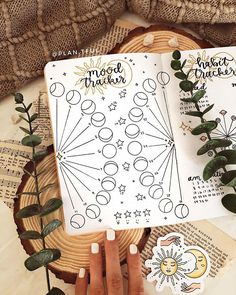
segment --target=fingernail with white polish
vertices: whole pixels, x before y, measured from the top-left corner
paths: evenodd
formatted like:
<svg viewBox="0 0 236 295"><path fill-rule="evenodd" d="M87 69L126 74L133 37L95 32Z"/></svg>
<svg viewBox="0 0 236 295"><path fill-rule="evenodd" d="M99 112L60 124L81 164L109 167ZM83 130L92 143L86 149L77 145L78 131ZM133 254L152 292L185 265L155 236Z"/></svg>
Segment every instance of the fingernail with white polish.
<svg viewBox="0 0 236 295"><path fill-rule="evenodd" d="M130 254L134 255L137 254L138 250L136 245L135 244L131 244L129 247Z"/></svg>
<svg viewBox="0 0 236 295"><path fill-rule="evenodd" d="M86 272L85 268L80 268L79 273L79 278L84 278L85 276L85 270Z"/></svg>
<svg viewBox="0 0 236 295"><path fill-rule="evenodd" d="M91 246L91 250L92 254L98 254L99 252L99 244L97 243L92 243Z"/></svg>
<svg viewBox="0 0 236 295"><path fill-rule="evenodd" d="M108 241L112 241L115 240L115 231L111 229L108 229L106 232L106 237Z"/></svg>

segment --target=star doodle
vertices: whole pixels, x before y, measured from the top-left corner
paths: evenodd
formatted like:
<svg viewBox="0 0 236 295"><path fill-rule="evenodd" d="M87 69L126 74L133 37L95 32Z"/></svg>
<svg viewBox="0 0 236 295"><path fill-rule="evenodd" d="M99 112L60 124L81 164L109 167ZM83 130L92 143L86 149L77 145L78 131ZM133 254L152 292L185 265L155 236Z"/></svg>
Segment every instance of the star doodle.
<svg viewBox="0 0 236 295"><path fill-rule="evenodd" d="M145 217L147 216L151 216L150 215L151 210L145 209L143 212Z"/></svg>
<svg viewBox="0 0 236 295"><path fill-rule="evenodd" d="M60 162L63 157L60 153L61 152L58 152L57 157L59 160Z"/></svg>
<svg viewBox="0 0 236 295"><path fill-rule="evenodd" d="M126 95L126 89L125 89L120 92L119 93L120 99L124 98Z"/></svg>
<svg viewBox="0 0 236 295"><path fill-rule="evenodd" d="M125 191L126 187L126 186L122 184L118 187L120 194L122 194L123 195Z"/></svg>
<svg viewBox="0 0 236 295"><path fill-rule="evenodd" d="M127 119L123 119L121 116L120 119L118 121L119 125L121 125L125 124L126 120Z"/></svg>
<svg viewBox="0 0 236 295"><path fill-rule="evenodd" d="M68 74L64 72L63 75L66 76Z"/></svg>
<svg viewBox="0 0 236 295"><path fill-rule="evenodd" d="M108 107L110 111L111 111L115 110L117 106L116 102L112 102L114 103L111 103Z"/></svg>
<svg viewBox="0 0 236 295"><path fill-rule="evenodd" d="M125 216L125 218L127 218L131 217L131 212L127 210L124 214Z"/></svg>
<svg viewBox="0 0 236 295"><path fill-rule="evenodd" d="M129 62L133 62L133 60L131 59L129 59Z"/></svg>
<svg viewBox="0 0 236 295"><path fill-rule="evenodd" d="M123 168L125 171L129 171L130 167L130 164L126 162L123 164L122 163Z"/></svg>
<svg viewBox="0 0 236 295"><path fill-rule="evenodd" d="M118 148L120 148L121 149L124 143L125 142L119 139L116 143Z"/></svg>
<svg viewBox="0 0 236 295"><path fill-rule="evenodd" d="M101 98L104 102L105 98L103 95Z"/></svg>
<svg viewBox="0 0 236 295"><path fill-rule="evenodd" d="M118 213L114 214L115 218L117 219L121 218L122 214L123 213L116 212Z"/></svg>
<svg viewBox="0 0 236 295"><path fill-rule="evenodd" d="M141 211L137 210L133 212L136 218L137 217L141 217Z"/></svg>
<svg viewBox="0 0 236 295"><path fill-rule="evenodd" d="M148 56L147 55L144 56L147 60Z"/></svg>
<svg viewBox="0 0 236 295"><path fill-rule="evenodd" d="M141 194L137 194L135 197L137 198L137 201L141 201L147 198L145 196Z"/></svg>

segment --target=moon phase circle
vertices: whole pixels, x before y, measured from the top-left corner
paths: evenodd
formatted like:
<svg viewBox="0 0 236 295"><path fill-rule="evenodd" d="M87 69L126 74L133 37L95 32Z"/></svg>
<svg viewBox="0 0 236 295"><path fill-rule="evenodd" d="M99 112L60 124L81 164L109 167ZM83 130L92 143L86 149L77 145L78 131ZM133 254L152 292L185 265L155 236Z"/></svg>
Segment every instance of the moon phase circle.
<svg viewBox="0 0 236 295"><path fill-rule="evenodd" d="M134 168L138 171L143 171L147 169L148 165L148 160L144 157L138 157L134 160L133 164Z"/></svg>
<svg viewBox="0 0 236 295"><path fill-rule="evenodd" d="M91 123L96 127L101 127L105 124L106 120L106 119L104 114L100 112L98 112L94 113L91 117Z"/></svg>
<svg viewBox="0 0 236 295"><path fill-rule="evenodd" d="M96 198L97 203L101 205L106 205L110 202L111 198L110 194L108 193L110 192L105 191L101 191L97 193Z"/></svg>
<svg viewBox="0 0 236 295"><path fill-rule="evenodd" d="M106 177L102 180L101 184L104 190L109 191L115 190L113 189L116 187L116 183L115 179L109 176L107 177Z"/></svg>
<svg viewBox="0 0 236 295"><path fill-rule="evenodd" d="M130 124L126 127L125 131L125 135L130 138L132 139L136 138L139 134L140 132L140 128L135 124Z"/></svg>
<svg viewBox="0 0 236 295"><path fill-rule="evenodd" d="M96 109L96 103L95 105L94 101L90 100L84 100L81 105L81 111L85 114L89 115L93 113L94 113L94 112Z"/></svg>
<svg viewBox="0 0 236 295"><path fill-rule="evenodd" d="M115 157L115 156L117 152L117 148L112 144L108 144L104 146L102 150L102 153L104 157L110 159L114 157Z"/></svg>
<svg viewBox="0 0 236 295"><path fill-rule="evenodd" d="M163 195L163 188L159 185L155 184L150 187L148 192L150 197L154 199L160 199Z"/></svg>
<svg viewBox="0 0 236 295"><path fill-rule="evenodd" d="M140 107L142 107L146 105L148 101L148 97L146 93L142 92L139 92L135 94L133 100L136 105Z"/></svg>
<svg viewBox="0 0 236 295"><path fill-rule="evenodd" d="M173 210L173 203L169 198L165 198L160 201L158 206L160 211L164 213L168 213L171 212L172 208Z"/></svg>
<svg viewBox="0 0 236 295"><path fill-rule="evenodd" d="M105 142L109 142L113 137L113 133L111 129L106 127L105 127L101 129L98 134L98 137L101 141Z"/></svg>
<svg viewBox="0 0 236 295"><path fill-rule="evenodd" d="M151 186L153 183L155 179L154 175L150 172L143 172L140 176L139 181L140 179L140 183L144 186Z"/></svg>
<svg viewBox="0 0 236 295"><path fill-rule="evenodd" d="M53 95L55 97L61 97L65 92L65 88L63 84L59 82L56 82L51 85L49 90L51 95Z"/></svg>
<svg viewBox="0 0 236 295"><path fill-rule="evenodd" d="M170 77L168 73L161 71L157 74L157 80L160 85L164 86L168 84L170 80Z"/></svg>
<svg viewBox="0 0 236 295"><path fill-rule="evenodd" d="M140 142L136 141L133 141L129 143L127 149L130 154L134 156L135 156L139 155L142 151L142 146Z"/></svg>
<svg viewBox="0 0 236 295"><path fill-rule="evenodd" d="M71 217L70 222L71 226L76 229L79 229L83 227L85 223L85 219L83 215L79 214L75 214Z"/></svg>
<svg viewBox="0 0 236 295"><path fill-rule="evenodd" d="M129 111L128 115L131 121L136 122L138 122L142 120L143 116L143 112L140 108L136 107L133 108Z"/></svg>
<svg viewBox="0 0 236 295"><path fill-rule="evenodd" d="M183 219L187 217L189 213L189 208L184 204L178 204L175 208L175 214L178 218Z"/></svg>
<svg viewBox="0 0 236 295"><path fill-rule="evenodd" d="M81 100L81 96L80 92L79 92L76 90L70 90L66 95L66 100L69 104L73 105L77 105L80 101Z"/></svg>
<svg viewBox="0 0 236 295"><path fill-rule="evenodd" d="M156 83L153 79L149 78L148 78L146 79L145 79L143 83L143 87L146 92L151 93L155 91L156 89Z"/></svg>
<svg viewBox="0 0 236 295"><path fill-rule="evenodd" d="M99 217L100 213L101 213L101 209L96 205L94 204L89 205L86 209L86 215L91 219L97 219L95 218Z"/></svg>
<svg viewBox="0 0 236 295"><path fill-rule="evenodd" d="M118 171L119 168L116 162L113 161L109 161L105 163L103 169L106 174L110 176L111 176L115 175Z"/></svg>

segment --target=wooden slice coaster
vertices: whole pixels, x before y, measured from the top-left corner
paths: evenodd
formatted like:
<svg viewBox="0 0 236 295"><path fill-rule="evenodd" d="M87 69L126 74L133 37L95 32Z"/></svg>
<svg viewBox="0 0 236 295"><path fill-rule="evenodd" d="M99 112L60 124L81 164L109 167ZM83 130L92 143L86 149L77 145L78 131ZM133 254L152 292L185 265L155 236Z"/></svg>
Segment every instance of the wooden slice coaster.
<svg viewBox="0 0 236 295"><path fill-rule="evenodd" d="M46 238L46 243L48 248L60 248L62 255L60 260L50 264L49 268L57 277L62 279L68 283L74 283L78 272L81 267L89 268L89 253L91 243L96 242L103 245L104 234L103 232L77 236L70 236L66 234L63 225ZM117 45L111 53L138 52L166 52L176 50L168 45L168 41L173 37L177 37L179 45L178 49L182 50L186 50L199 48L212 47L208 42L199 40L188 34L179 30L161 26L152 26L148 28L137 28L128 35L121 44ZM58 184L56 167L54 155L51 148L49 155L38 164L38 169L46 169L46 172L40 176L39 182L41 187L51 183L56 183L55 188L43 193L41 199L43 205L49 198L58 197L60 194ZM117 232L120 248L120 258L121 262L125 262L126 252L129 244L133 243L141 246L145 244L146 231L142 229L121 231ZM26 230L39 230L38 218L33 217L25 219L19 219L15 218L19 234ZM26 252L30 255L42 248L41 240L21 240L22 244ZM14 214L20 209L35 202L34 196L21 196L15 201ZM24 191L30 191L34 190L34 184L33 179L28 177L28 175L24 175L21 184L18 189L17 193ZM56 218L63 220L63 209L59 210L45 218L45 224ZM143 46L143 39L149 33L154 34L154 42L151 47L147 47ZM32 163L28 163L26 169L32 170Z"/></svg>

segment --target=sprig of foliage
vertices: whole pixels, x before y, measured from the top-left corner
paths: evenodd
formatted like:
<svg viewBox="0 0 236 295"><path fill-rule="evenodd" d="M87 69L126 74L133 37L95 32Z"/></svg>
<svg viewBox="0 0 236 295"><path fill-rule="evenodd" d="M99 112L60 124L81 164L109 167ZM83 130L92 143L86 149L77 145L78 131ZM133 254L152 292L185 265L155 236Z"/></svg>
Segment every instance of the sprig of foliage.
<svg viewBox="0 0 236 295"><path fill-rule="evenodd" d="M19 210L16 215L17 218L27 218L37 216L39 220L40 228L40 232L33 230L27 230L20 235L20 239L30 239L34 240L38 239L42 241L42 250L31 255L25 262L25 266L30 272L44 266L46 274L47 286L48 291L47 295L65 295L63 291L55 287L51 288L49 275L48 264L60 258L61 254L60 250L47 248L46 243L46 237L62 224L61 220L55 219L46 224L45 225L43 217L62 207L62 201L58 198L51 198L43 205L40 198L42 193L49 190L55 184L49 184L43 187L40 187L38 178L42 173L37 171L37 162L42 159L48 154L47 150L41 150L37 151L36 147L40 145L42 140L39 136L35 134L38 126L33 127L32 123L36 120L38 116L36 113L31 115L30 110L32 106L32 102L27 106L25 105L23 95L19 93L14 94L15 103L17 104L16 111L20 113L21 118L28 123L28 129L24 127L19 127L26 135L21 141L22 145L32 147L32 158L28 158L33 162L33 173L24 168L24 172L34 179L35 188L34 191L23 192L18 195L35 196L35 203L27 206Z"/></svg>
<svg viewBox="0 0 236 295"><path fill-rule="evenodd" d="M186 112L186 115L198 117L202 123L192 130L192 135L199 135L205 133L208 139L208 141L197 151L197 155L202 155L212 150L214 154L214 158L209 161L206 165L203 172L203 179L206 181L210 179L220 168L224 171L221 177L221 186L231 187L234 192L226 195L222 198L222 203L225 208L234 213L236 213L236 170L227 170L227 165L236 165L236 151L231 149L225 149L233 143L227 139L212 139L211 132L216 129L218 124L215 120L206 120L205 115L214 108L214 103L203 110L200 107L200 101L205 95L206 91L202 89L195 89L199 81L193 82L189 80L189 76L191 69L187 72L183 71L187 60L181 61L181 51L175 50L172 55L171 67L175 72L174 76L180 80L179 86L182 91L189 94L189 98L184 98L180 101L193 104L196 110L197 111L192 111Z"/></svg>

